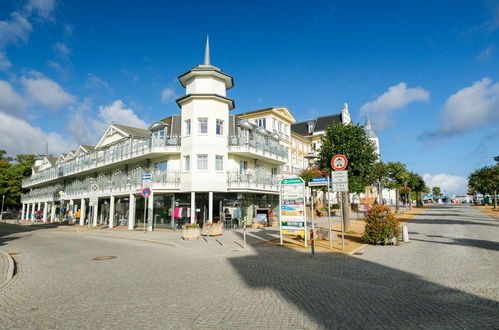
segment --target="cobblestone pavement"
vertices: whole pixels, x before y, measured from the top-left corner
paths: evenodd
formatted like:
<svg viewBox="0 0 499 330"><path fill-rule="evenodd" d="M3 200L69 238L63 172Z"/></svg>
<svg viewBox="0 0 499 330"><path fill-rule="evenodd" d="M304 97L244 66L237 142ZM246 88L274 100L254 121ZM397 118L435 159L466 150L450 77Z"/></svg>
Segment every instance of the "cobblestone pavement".
<svg viewBox="0 0 499 330"><path fill-rule="evenodd" d="M230 329L393 328L458 328L497 329L499 314L496 283L498 267L497 223L470 208L431 208L409 223L413 241L398 247L368 247L362 256L353 257L334 253L320 254L313 260L308 253L285 248L254 245L245 250L226 237L222 246L215 240L166 244L136 240L132 235L120 238L98 232L79 232L61 227L52 229L42 226L0 227L0 248L7 252L16 252L17 273L13 280L0 291L0 328L162 328L181 329L204 328ZM117 256L109 260L92 260L99 256ZM459 279L469 282L464 286L457 285ZM432 237L428 235L440 235L446 238Z"/></svg>

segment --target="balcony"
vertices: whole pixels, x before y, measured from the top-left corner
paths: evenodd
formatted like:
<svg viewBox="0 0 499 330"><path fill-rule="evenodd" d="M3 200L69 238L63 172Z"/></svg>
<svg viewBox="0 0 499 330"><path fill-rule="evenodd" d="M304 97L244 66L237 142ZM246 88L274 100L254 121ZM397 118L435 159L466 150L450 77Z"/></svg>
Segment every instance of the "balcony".
<svg viewBox="0 0 499 330"><path fill-rule="evenodd" d="M133 159L141 159L154 154L171 154L180 153L180 136L168 139L146 139L142 140L134 139L115 145L83 155L73 160L66 162L55 168L50 169L34 174L30 177L23 180L22 185L24 188L61 178L90 171L94 171L105 166L117 164Z"/></svg>
<svg viewBox="0 0 499 330"><path fill-rule="evenodd" d="M229 137L229 145L228 152L234 154L252 158L260 159L272 164L281 165L287 163L288 154L288 150L280 145L277 141L261 137L253 137L249 135L244 135L240 136L233 136Z"/></svg>
<svg viewBox="0 0 499 330"><path fill-rule="evenodd" d="M282 166L282 173L288 174L299 175L305 170L298 167L293 166L289 166L285 165L287 166Z"/></svg>
<svg viewBox="0 0 499 330"><path fill-rule="evenodd" d="M281 176L272 175L271 173L261 173L249 172L241 173L238 171L227 172L228 184L228 191L248 190L261 191L273 192L277 193L279 190L279 184L281 179Z"/></svg>
<svg viewBox="0 0 499 330"><path fill-rule="evenodd" d="M95 179L89 177L79 180L75 180L64 187L61 185L52 186L38 189L34 189L29 193L22 196L21 201L25 203L43 201L57 201L61 200L61 196L58 192L63 191L62 196L65 200L83 198L114 195L127 194L131 192L136 193L143 187L142 178L143 171L136 171L128 175L118 172L110 176L104 175ZM164 190L178 190L180 186L180 171L163 171L154 173L150 186L153 191ZM93 183L97 183L100 188L97 194L91 192L90 187Z"/></svg>

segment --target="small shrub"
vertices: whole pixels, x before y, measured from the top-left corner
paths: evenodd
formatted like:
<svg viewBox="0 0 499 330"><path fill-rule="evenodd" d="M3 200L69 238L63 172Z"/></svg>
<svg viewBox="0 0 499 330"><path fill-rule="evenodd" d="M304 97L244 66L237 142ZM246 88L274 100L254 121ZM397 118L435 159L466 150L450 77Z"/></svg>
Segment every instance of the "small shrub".
<svg viewBox="0 0 499 330"><path fill-rule="evenodd" d="M199 228L199 225L195 223L193 224L187 224L183 227L186 229L194 229Z"/></svg>
<svg viewBox="0 0 499 330"><path fill-rule="evenodd" d="M364 218L366 222L365 230L361 240L369 244L393 244L393 238L397 238L400 232L399 221L395 217L388 206L384 205L374 205Z"/></svg>

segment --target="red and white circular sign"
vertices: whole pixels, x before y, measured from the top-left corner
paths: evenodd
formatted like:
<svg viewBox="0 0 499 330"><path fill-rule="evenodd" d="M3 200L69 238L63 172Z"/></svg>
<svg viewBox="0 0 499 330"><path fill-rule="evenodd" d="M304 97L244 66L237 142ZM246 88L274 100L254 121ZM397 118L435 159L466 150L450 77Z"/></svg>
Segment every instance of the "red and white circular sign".
<svg viewBox="0 0 499 330"><path fill-rule="evenodd" d="M343 155L335 155L331 160L331 165L333 169L338 171L343 170L347 167L348 163L347 158Z"/></svg>

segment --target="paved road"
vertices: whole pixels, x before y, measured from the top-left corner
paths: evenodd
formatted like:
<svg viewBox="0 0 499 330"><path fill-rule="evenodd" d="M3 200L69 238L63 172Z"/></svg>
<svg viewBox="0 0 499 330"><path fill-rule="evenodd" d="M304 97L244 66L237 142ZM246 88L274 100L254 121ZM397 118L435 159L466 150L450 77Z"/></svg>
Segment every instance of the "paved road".
<svg viewBox="0 0 499 330"><path fill-rule="evenodd" d="M0 227L0 248L7 252L17 252L18 272L11 283L0 291L0 328L170 328L181 329L204 328L266 328L296 329L325 328L439 328L443 327L493 329L499 324L499 305L496 282L499 256L496 242L499 232L498 222L470 208L431 208L410 223L413 242L397 247L369 247L362 256L352 257L339 254L320 254L315 260L302 252L284 248L253 245L246 252L228 242L222 246L212 239L209 243L177 246L98 236L91 232L83 233L66 231L62 228L46 229L42 226L26 228L7 229ZM96 256L116 256L116 259L95 261ZM463 286L457 285L459 278L470 283ZM478 267L490 267L478 272ZM437 234L447 238L429 236Z"/></svg>

